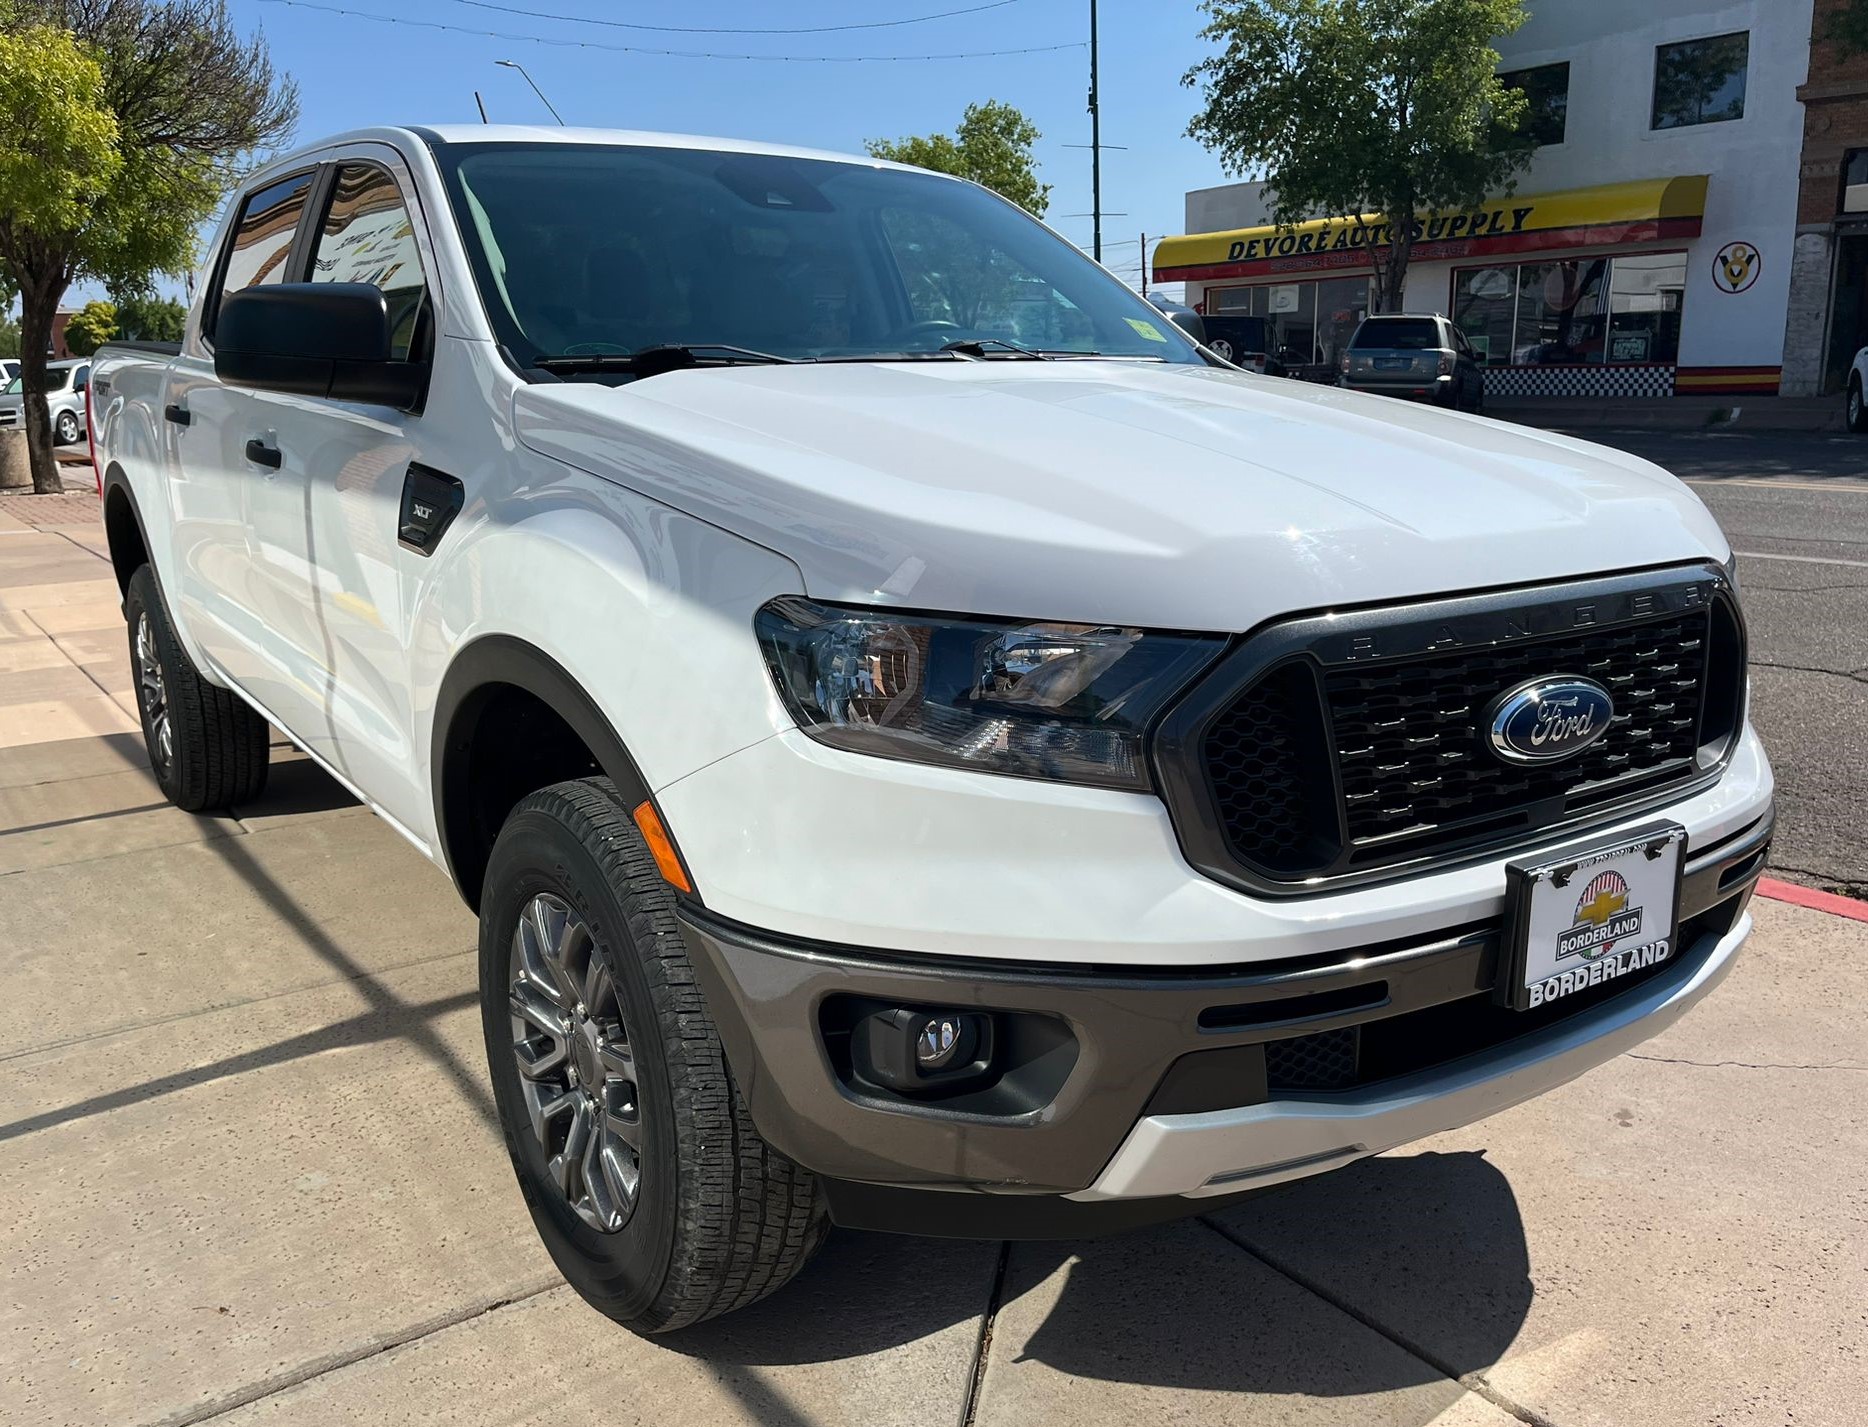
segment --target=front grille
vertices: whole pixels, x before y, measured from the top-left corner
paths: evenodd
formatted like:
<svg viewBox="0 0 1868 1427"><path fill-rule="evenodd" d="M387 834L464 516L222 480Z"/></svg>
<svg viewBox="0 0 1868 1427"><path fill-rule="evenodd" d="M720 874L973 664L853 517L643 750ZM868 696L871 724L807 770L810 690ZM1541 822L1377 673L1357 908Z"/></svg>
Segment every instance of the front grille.
<svg viewBox="0 0 1868 1427"><path fill-rule="evenodd" d="M1714 570L1693 567L1611 576L1509 594L1462 596L1382 609L1302 617L1268 627L1240 644L1165 717L1155 736L1154 767L1190 864L1219 880L1263 892L1302 892L1363 881L1445 859L1558 838L1698 783L1722 764L1742 729L1745 644L1739 609ZM1607 731L1581 753L1543 765L1506 762L1491 745L1491 720L1500 697L1528 683L1567 677L1594 680L1610 693L1614 710Z"/></svg>
<svg viewBox="0 0 1868 1427"><path fill-rule="evenodd" d="M1574 812L1624 795L1634 786L1664 783L1694 770L1708 645L1708 613L1703 610L1682 616L1380 667L1331 670L1325 677L1330 733L1341 773L1344 819L1352 856L1482 831L1510 831L1553 803L1557 812ZM1487 710L1500 695L1534 678L1591 678L1609 690L1615 709L1608 733L1577 757L1543 766L1506 765L1489 749Z"/></svg>

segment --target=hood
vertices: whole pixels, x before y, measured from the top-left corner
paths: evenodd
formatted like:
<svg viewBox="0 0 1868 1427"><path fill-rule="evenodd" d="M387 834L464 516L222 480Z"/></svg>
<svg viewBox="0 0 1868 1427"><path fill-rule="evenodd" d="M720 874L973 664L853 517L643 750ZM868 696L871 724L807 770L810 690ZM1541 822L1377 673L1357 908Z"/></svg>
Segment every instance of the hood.
<svg viewBox="0 0 1868 1427"><path fill-rule="evenodd" d="M814 598L927 610L1199 630L1241 631L1277 614L1594 574L1727 554L1718 526L1690 490L1656 466L1623 453L1507 424L1324 387L1195 367L1112 361L959 361L715 368L676 372L617 387L575 383L528 385L515 396L516 433L527 446L722 526L792 559Z"/></svg>

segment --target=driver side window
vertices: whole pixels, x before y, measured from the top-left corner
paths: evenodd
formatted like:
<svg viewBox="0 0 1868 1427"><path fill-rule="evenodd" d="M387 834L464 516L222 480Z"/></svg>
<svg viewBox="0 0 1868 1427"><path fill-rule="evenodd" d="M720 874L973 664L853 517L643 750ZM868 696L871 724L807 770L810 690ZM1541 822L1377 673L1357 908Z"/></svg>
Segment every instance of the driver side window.
<svg viewBox="0 0 1868 1427"><path fill-rule="evenodd" d="M386 294L391 326L391 356L394 361L420 360L431 318L425 313L427 294L412 219L391 174L373 164L345 163L337 169L327 209L314 244L309 282L373 283Z"/></svg>

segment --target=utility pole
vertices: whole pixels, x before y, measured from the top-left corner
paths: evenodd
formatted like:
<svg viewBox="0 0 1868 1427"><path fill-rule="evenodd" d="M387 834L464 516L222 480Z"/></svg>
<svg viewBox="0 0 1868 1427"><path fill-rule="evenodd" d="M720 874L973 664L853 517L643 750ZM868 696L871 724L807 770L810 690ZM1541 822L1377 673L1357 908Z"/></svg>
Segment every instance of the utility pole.
<svg viewBox="0 0 1868 1427"><path fill-rule="evenodd" d="M1088 97L1088 106L1091 119L1093 250L1093 256L1098 263L1102 261L1102 246L1100 180L1100 120L1098 82L1097 0L1089 0L1090 79Z"/></svg>
<svg viewBox="0 0 1868 1427"><path fill-rule="evenodd" d="M1145 299L1147 295L1147 286L1149 278L1148 245L1147 235L1144 230L1140 236L1141 260L1141 269L1138 281L1138 291Z"/></svg>
<svg viewBox="0 0 1868 1427"><path fill-rule="evenodd" d="M532 78L523 65L516 61L508 59L499 59L495 61L497 66L512 68L519 72L560 126L564 126L564 121L550 101Z"/></svg>

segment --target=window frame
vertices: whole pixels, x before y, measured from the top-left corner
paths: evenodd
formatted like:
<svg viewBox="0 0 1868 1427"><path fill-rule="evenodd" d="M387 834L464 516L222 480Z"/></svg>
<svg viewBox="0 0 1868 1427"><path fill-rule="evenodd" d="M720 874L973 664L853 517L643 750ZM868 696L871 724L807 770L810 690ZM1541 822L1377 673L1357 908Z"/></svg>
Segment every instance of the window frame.
<svg viewBox="0 0 1868 1427"><path fill-rule="evenodd" d="M1858 217L1868 215L1868 207L1851 209L1846 205L1850 187L1849 174L1851 161L1858 159L1862 162L1864 173L1863 187L1868 187L1868 146L1856 146L1844 150L1838 165L1838 178L1835 213L1839 217Z"/></svg>
<svg viewBox="0 0 1868 1427"><path fill-rule="evenodd" d="M317 160L241 190L214 260L202 307L199 334L203 346L211 352L220 309L223 301L225 276L248 205L256 195L301 176L309 176L305 199L295 225L281 282L295 281L304 264L307 215L313 211L326 180L324 160Z"/></svg>
<svg viewBox="0 0 1868 1427"><path fill-rule="evenodd" d="M1650 96L1649 133L1663 133L1683 129L1696 129L1711 124L1744 121L1749 114L1745 102L1749 97L1750 36L1752 31L1747 29L1680 38L1659 43L1654 48ZM1745 62L1744 67L1745 93L1741 100L1740 113L1729 118L1696 120L1690 123L1663 125L1659 124L1659 86L1662 52L1742 37L1745 42Z"/></svg>
<svg viewBox="0 0 1868 1427"><path fill-rule="evenodd" d="M1497 72L1496 77L1503 83L1513 78L1549 70L1562 69L1563 73L1563 89L1564 105L1562 130L1557 138L1546 141L1533 141L1533 148L1557 147L1567 143L1567 125L1571 78L1571 60L1565 59L1541 64L1520 66L1512 70ZM1509 85L1523 92L1521 85ZM1527 132L1523 137L1532 138Z"/></svg>

